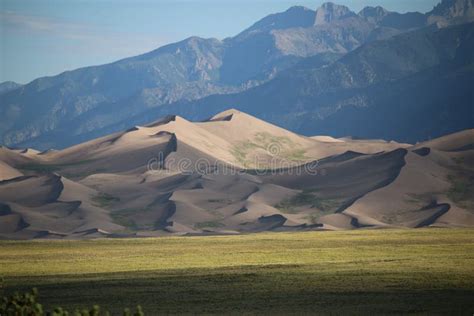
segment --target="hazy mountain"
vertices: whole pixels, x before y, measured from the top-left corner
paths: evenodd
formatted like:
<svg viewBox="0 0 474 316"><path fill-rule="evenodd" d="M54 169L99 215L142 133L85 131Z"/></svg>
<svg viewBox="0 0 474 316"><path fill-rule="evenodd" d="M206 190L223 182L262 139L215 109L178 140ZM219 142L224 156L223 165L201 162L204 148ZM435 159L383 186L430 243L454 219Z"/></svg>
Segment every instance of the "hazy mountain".
<svg viewBox="0 0 474 316"><path fill-rule="evenodd" d="M435 7L431 13L429 18L432 23L436 22L441 24L458 23L464 23L474 21L474 0L444 0L439 4Z"/></svg>
<svg viewBox="0 0 474 316"><path fill-rule="evenodd" d="M314 25L320 25L327 24L334 21L341 20L352 17L357 15L348 8L348 7L331 3L324 3L316 12Z"/></svg>
<svg viewBox="0 0 474 316"><path fill-rule="evenodd" d="M305 28L313 26L315 18L315 11L305 7L301 6L295 6L288 9L287 11L270 15L262 19L241 33L235 38L241 39L247 37L254 33L260 33L260 32L299 27Z"/></svg>
<svg viewBox="0 0 474 316"><path fill-rule="evenodd" d="M359 12L359 15L365 19L373 23L378 23L384 19L387 15L391 14L391 12L387 11L387 10L380 6L376 6L378 7L366 7Z"/></svg>
<svg viewBox="0 0 474 316"><path fill-rule="evenodd" d="M315 11L302 7L293 7L284 12L268 16L234 37L221 40L192 37L181 42L168 45L142 55L121 60L114 63L68 71L57 76L40 78L0 96L0 142L7 145L30 144L39 148L62 147L118 130L128 120L150 117L149 112L169 113L174 112L170 107L193 116L202 116L192 108L188 110L176 105L195 101L211 95L233 94L252 89L273 79L278 82L294 67L318 67L330 64L342 56L369 42L387 38L438 22L441 15L444 22L436 25L446 25L454 16L457 21L461 15L472 15L472 2L445 0L429 14L411 13L401 14L387 11L380 7L363 9L358 15L343 6L327 3ZM298 113L299 103L287 105L291 112ZM232 106L246 106L237 103ZM263 95L256 97L262 101ZM296 127L288 123L288 127Z"/></svg>
<svg viewBox="0 0 474 316"><path fill-rule="evenodd" d="M122 60L108 65L89 67L63 73L57 76L40 78L20 88L2 95L0 111L2 118L0 129L3 139L3 143L10 144L37 136L46 131L54 130L59 126L96 108L110 105L134 95L144 96L145 102L139 105L139 111L151 105L145 101L150 98L150 104L157 105L182 99L199 97L211 93L219 92L224 88L212 85L208 86L201 84L205 82L212 82L218 75L218 69L221 65L222 47L220 40L190 38L184 41L163 47L143 55ZM134 113L134 109L130 107L130 114Z"/></svg>
<svg viewBox="0 0 474 316"><path fill-rule="evenodd" d="M0 94L2 94L8 92L17 88L21 86L22 85L12 81L6 81L1 83L0 84Z"/></svg>
<svg viewBox="0 0 474 316"><path fill-rule="evenodd" d="M222 96L213 96L188 104L179 105L172 110L197 119L231 105L257 116L307 135L327 134L337 136L350 135L364 137L378 137L414 142L474 126L472 83L474 79L474 24L464 24L438 30L425 29L370 43L350 53L328 66L313 63L309 60L282 73L268 83L241 93Z"/></svg>

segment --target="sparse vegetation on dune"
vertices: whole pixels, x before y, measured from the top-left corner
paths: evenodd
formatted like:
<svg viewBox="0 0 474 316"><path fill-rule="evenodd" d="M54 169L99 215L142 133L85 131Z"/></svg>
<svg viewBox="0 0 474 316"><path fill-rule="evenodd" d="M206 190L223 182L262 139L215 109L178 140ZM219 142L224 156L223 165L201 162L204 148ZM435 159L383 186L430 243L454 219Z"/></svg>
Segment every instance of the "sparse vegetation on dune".
<svg viewBox="0 0 474 316"><path fill-rule="evenodd" d="M223 314L230 313L373 313L411 313L472 314L474 307L472 300L474 293L474 235L470 229L421 229L417 230L370 230L335 232L269 233L235 236L154 238L150 239L112 239L73 241L0 241L0 274L5 277L4 294L9 295L15 291L26 291L32 287L39 287L41 301L47 311L59 305L68 310L96 304L113 313L121 313L124 307L141 304L146 315L162 313L178 314L189 313Z"/></svg>
<svg viewBox="0 0 474 316"><path fill-rule="evenodd" d="M75 167L85 165L92 162L91 160L83 160L81 161L74 162L68 163L54 164L50 163L47 164L43 163L33 163L23 164L19 166L18 167L19 170L26 171L31 171L41 173L47 173L59 171L63 169L71 167Z"/></svg>
<svg viewBox="0 0 474 316"><path fill-rule="evenodd" d="M96 206L107 208L108 207L112 204L120 201L120 198L112 196L108 194L102 193L101 193L97 195L93 197L92 196L92 200Z"/></svg>
<svg viewBox="0 0 474 316"><path fill-rule="evenodd" d="M474 196L474 175L464 174L459 175L449 175L447 180L451 183L451 187L448 193L448 197L459 206L471 209L474 207L474 203L471 201Z"/></svg>
<svg viewBox="0 0 474 316"><path fill-rule="evenodd" d="M94 163L94 160L83 160L79 161L70 163L60 163L56 164L39 162L32 163L22 164L18 166L18 170L20 170L26 174L40 174L57 173L69 179L79 179L84 178L92 174L100 173L108 171L104 168L98 167L90 169L90 170L86 168L88 164Z"/></svg>
<svg viewBox="0 0 474 316"><path fill-rule="evenodd" d="M217 221L208 221L206 222L200 222L195 224L195 228L199 229L214 228L222 227L225 225Z"/></svg>
<svg viewBox="0 0 474 316"><path fill-rule="evenodd" d="M234 157L239 163L248 168L252 168L255 167L256 160L251 154L257 150L266 151L270 155L293 163L303 162L309 159L306 155L306 150L298 144L293 142L287 137L283 137L275 136L269 133L263 132L256 133L252 141L247 140L235 145L231 152Z"/></svg>
<svg viewBox="0 0 474 316"><path fill-rule="evenodd" d="M123 226L132 231L134 231L138 230L138 226L134 220L130 218L140 210L132 209L124 209L122 210L116 211L111 213L110 215L114 222L115 223Z"/></svg>
<svg viewBox="0 0 474 316"><path fill-rule="evenodd" d="M276 205L275 206L276 208L285 213L298 213L297 207L307 206L311 208L316 209L321 212L329 214L335 211L341 203L341 201L333 199L324 199L319 197L314 193L308 190L305 190L300 193L290 198L285 199Z"/></svg>
<svg viewBox="0 0 474 316"><path fill-rule="evenodd" d="M137 221L136 218L142 215L156 211L152 206L148 206L143 208L137 208L123 209L111 212L110 215L114 222L115 223L124 226L127 230L123 233L130 232L135 232L141 230L152 230L160 225L159 221L153 220L141 220ZM117 200L113 200L114 202Z"/></svg>

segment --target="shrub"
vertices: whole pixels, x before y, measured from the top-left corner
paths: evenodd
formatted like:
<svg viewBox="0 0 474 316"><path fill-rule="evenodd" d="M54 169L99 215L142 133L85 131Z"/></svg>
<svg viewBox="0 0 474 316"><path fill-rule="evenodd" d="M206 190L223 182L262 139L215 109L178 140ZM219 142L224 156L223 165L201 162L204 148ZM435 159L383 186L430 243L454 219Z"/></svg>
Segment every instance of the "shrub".
<svg viewBox="0 0 474 316"><path fill-rule="evenodd" d="M35 288L30 292L22 294L16 293L9 297L3 297L3 298L0 304L0 315L3 316L74 316L111 316L108 311L101 313L99 305L95 305L90 309L84 309L81 311L75 310L72 314L60 307L56 307L53 311L44 311L42 305L37 301L38 295L38 290ZM141 306L139 304L133 313L127 308L123 311L123 316L145 316Z"/></svg>

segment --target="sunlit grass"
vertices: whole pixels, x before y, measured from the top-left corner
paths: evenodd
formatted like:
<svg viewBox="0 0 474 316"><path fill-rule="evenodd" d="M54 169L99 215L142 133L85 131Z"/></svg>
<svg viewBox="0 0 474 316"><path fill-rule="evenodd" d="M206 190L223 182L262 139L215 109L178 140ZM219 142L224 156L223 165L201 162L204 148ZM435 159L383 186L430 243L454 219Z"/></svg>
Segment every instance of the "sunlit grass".
<svg viewBox="0 0 474 316"><path fill-rule="evenodd" d="M7 288L16 289L38 286L49 304L59 303L66 298L71 306L98 303L105 306L118 301L131 307L139 303L149 310L175 313L188 312L228 312L238 308L242 311L292 311L309 312L316 304L328 312L340 312L352 305L354 309L365 299L374 300L371 311L405 311L414 304L422 311L450 311L454 308L473 308L469 298L474 292L474 231L457 229L422 229L418 230L367 230L335 232L273 233L231 236L155 238L151 239L114 239L71 241L0 241L0 275L4 275ZM66 288L74 291L76 300L68 299ZM457 307L450 306L449 300L459 300ZM179 303L173 295L184 295ZM244 306L235 296L246 299ZM412 298L402 298L410 293ZM439 296L445 297L445 301L439 300ZM385 303L389 296L392 301Z"/></svg>

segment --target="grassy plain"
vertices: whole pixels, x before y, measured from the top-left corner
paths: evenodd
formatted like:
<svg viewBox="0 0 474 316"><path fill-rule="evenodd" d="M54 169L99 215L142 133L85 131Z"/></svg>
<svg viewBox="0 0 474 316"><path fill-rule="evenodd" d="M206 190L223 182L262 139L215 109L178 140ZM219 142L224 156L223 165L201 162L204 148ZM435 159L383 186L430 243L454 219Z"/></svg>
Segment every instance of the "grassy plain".
<svg viewBox="0 0 474 316"><path fill-rule="evenodd" d="M98 304L116 313L126 306L141 304L148 315L205 313L212 314L233 313L262 314L312 314L316 313L381 314L404 313L427 314L460 314L473 315L474 309L474 230L448 229L419 229L415 230L366 230L334 232L269 233L233 236L152 238L144 239L111 239L70 241L0 241L0 275L4 278L3 291L8 294L16 290L25 290L34 286L40 290L40 300L49 308L59 305L69 308Z"/></svg>

